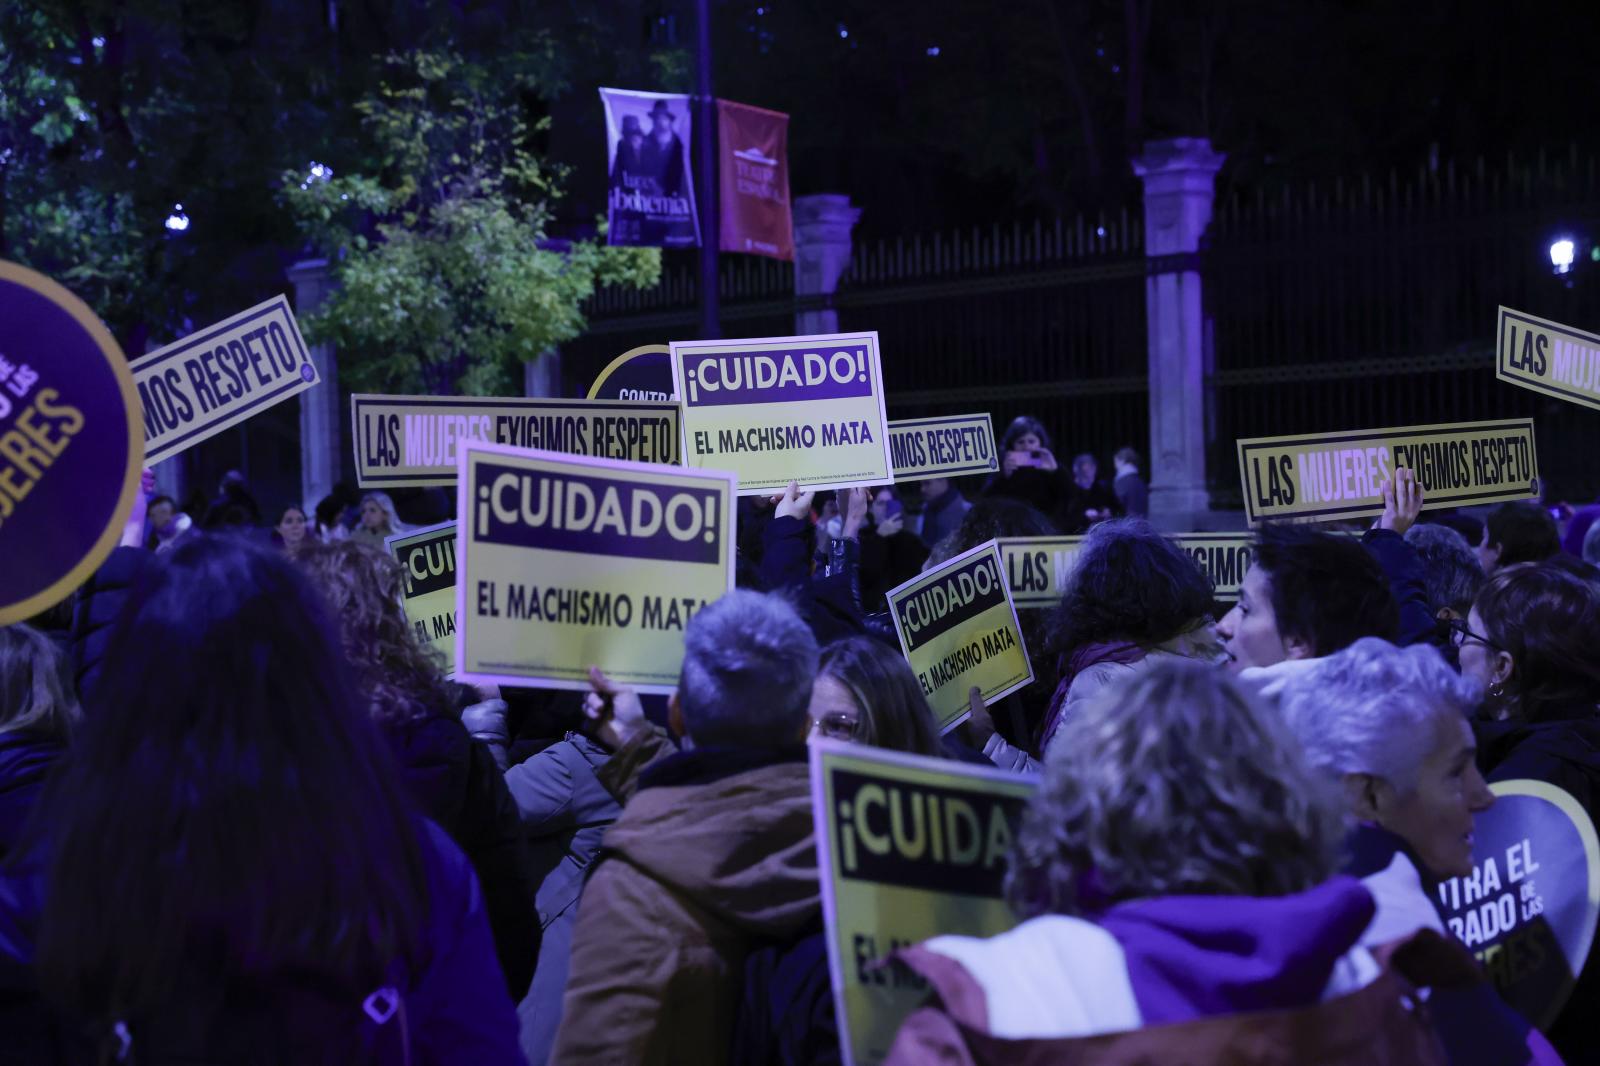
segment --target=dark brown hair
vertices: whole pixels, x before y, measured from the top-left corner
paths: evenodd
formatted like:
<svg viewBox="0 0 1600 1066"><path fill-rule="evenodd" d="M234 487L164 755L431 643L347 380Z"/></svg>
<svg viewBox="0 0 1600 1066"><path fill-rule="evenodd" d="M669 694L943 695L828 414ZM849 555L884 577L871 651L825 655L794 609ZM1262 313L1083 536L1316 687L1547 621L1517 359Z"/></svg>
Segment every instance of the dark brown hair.
<svg viewBox="0 0 1600 1066"><path fill-rule="evenodd" d="M1600 699L1600 589L1572 574L1549 565L1519 564L1497 570L1480 590L1474 605L1492 644L1513 656L1513 670L1507 688L1507 706L1513 716L1532 721L1561 716L1575 705L1585 705L1592 711Z"/></svg>

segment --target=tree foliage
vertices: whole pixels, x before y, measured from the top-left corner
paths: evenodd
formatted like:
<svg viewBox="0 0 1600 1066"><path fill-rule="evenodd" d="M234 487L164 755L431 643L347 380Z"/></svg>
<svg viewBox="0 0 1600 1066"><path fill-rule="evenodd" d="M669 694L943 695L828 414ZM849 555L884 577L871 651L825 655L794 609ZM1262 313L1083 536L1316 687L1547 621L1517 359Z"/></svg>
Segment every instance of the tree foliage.
<svg viewBox="0 0 1600 1066"><path fill-rule="evenodd" d="M313 244L333 256L339 289L305 324L311 336L337 345L346 381L354 388L402 392L493 394L515 386L523 363L580 334L585 324L579 305L601 284L651 285L660 277L658 250L612 248L589 241L549 241L546 236L565 172L546 165L530 144L548 128L548 118L528 119L520 94L532 90L499 64L474 63L451 51L415 51L387 56L379 85L356 105L377 164L373 172L349 175L287 172L283 177L284 200Z"/></svg>

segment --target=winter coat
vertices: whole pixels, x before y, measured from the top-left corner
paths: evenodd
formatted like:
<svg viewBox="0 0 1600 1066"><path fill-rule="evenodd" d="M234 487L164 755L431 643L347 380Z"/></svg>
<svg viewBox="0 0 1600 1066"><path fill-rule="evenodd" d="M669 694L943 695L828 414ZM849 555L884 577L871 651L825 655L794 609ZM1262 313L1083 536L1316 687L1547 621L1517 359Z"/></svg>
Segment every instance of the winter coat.
<svg viewBox="0 0 1600 1066"><path fill-rule="evenodd" d="M1576 706L1564 711L1547 710L1543 721L1474 722L1480 769L1490 783L1521 779L1540 781L1560 788L1572 796L1588 814L1591 823L1600 832L1600 736L1600 716L1592 706ZM1593 947L1564 1008L1546 1033L1569 1063L1600 1063L1600 1032L1593 1023L1593 1006L1600 1002L1600 951Z"/></svg>
<svg viewBox="0 0 1600 1066"><path fill-rule="evenodd" d="M864 527L859 533L860 555L860 586L862 606L868 613L885 610L887 592L921 573L923 565L929 554L929 549L915 533L903 528L891 536L883 536L874 528Z"/></svg>
<svg viewBox="0 0 1600 1066"><path fill-rule="evenodd" d="M926 503L920 517L918 532L924 544L930 549L958 529L972 505L959 490L952 485L940 496Z"/></svg>
<svg viewBox="0 0 1600 1066"><path fill-rule="evenodd" d="M379 716L378 723L398 761L408 790L420 811L444 829L467 856L478 874L500 964L510 994L520 999L530 985L539 948L540 928L534 903L537 887L516 807L493 756L483 744L473 740L458 717L440 710L419 719L401 720Z"/></svg>
<svg viewBox="0 0 1600 1066"><path fill-rule="evenodd" d="M548 1060L560 1018L572 941L585 874L599 852L604 833L621 812L621 804L603 787L595 772L609 760L609 752L582 735L572 734L506 771L505 781L515 802L534 858L533 866L539 881L537 904L543 933L532 983L518 1007L522 1049L530 1066L542 1066Z"/></svg>
<svg viewBox="0 0 1600 1066"><path fill-rule="evenodd" d="M1308 892L1278 898L1170 897L1118 903L1094 921L1061 915L1042 915L997 938L938 937L899 956L935 988L936 1001L905 1020L887 1063L1068 1063L1098 1066L1136 1062L1191 1066L1231 1062L1247 1048L1249 1062L1266 1066L1297 1064L1443 1064L1442 1053L1427 1023L1401 1001L1410 986L1381 970L1361 940L1374 914L1373 898L1357 881L1339 877ZM1454 980L1471 973L1471 958L1433 933L1421 933L1421 948Z"/></svg>
<svg viewBox="0 0 1600 1066"><path fill-rule="evenodd" d="M426 1064L473 1066L507 1066L521 1062L510 998L498 977L481 895L469 862L439 828L417 820L427 877L429 906L421 959L395 961L389 976L399 1000L376 989L348 989L337 980L309 971L268 975L245 984L200 987L176 1001L169 1015L126 1020L132 1046L128 1062L140 1066L173 1062L259 1064L292 1062L336 1066ZM0 1020L6 1019L5 1005L18 977L29 979L36 919L18 923L15 907L41 891L42 874L0 877ZM0 1060L36 1063L97 1061L81 1035L67 1038L74 1051L35 1042L27 1058L7 1058L18 1050L8 1026ZM400 1008L388 1014L386 1000Z"/></svg>
<svg viewBox="0 0 1600 1066"><path fill-rule="evenodd" d="M1059 465L1055 471L1046 471L1037 467L1019 467L1008 477L1001 471L997 471L988 478L982 490L981 496L1013 499L1024 503L1048 518L1060 528L1066 504L1076 487L1069 473Z"/></svg>
<svg viewBox="0 0 1600 1066"><path fill-rule="evenodd" d="M1423 563L1416 549L1400 534L1392 530L1373 528L1362 536L1362 545L1377 562L1388 580L1397 606L1398 616L1398 639L1394 642L1402 647L1418 643L1437 643L1441 636L1433 609L1428 601Z"/></svg>
<svg viewBox="0 0 1600 1066"><path fill-rule="evenodd" d="M725 1066L742 999L747 955L760 945L798 940L821 915L808 771L803 747L766 750L694 749L650 764L606 840L579 907L562 1018L552 1063L603 1066L614 1064Z"/></svg>
<svg viewBox="0 0 1600 1066"><path fill-rule="evenodd" d="M1136 470L1116 475L1113 484L1113 491L1122 510L1127 515L1133 517L1148 517L1149 505L1149 487Z"/></svg>
<svg viewBox="0 0 1600 1066"><path fill-rule="evenodd" d="M155 555L135 547L119 547L114 549L93 576L80 588L75 608L70 647L76 683L81 702L87 705L89 692L109 649L111 633L130 592L139 580L155 563Z"/></svg>
<svg viewBox="0 0 1600 1066"><path fill-rule="evenodd" d="M49 771L67 749L62 742L21 731L0 731L0 865L17 849L25 825L39 798Z"/></svg>

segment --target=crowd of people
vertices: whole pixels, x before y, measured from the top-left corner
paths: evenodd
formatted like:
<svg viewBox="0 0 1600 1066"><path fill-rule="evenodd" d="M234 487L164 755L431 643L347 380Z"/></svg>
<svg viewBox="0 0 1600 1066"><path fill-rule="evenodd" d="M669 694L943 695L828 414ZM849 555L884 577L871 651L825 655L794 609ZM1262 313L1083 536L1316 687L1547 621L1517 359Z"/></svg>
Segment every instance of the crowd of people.
<svg viewBox="0 0 1600 1066"><path fill-rule="evenodd" d="M1475 819L1495 803L1492 782L1529 778L1565 789L1592 822L1600 813L1600 575L1593 513L1577 512L1565 532L1539 504L1505 504L1486 518L1432 513L1408 470L1385 486L1385 513L1358 537L1278 524L1259 529L1237 603L1223 604L1194 560L1146 524L1138 455L1119 451L1109 486L1088 454L1061 468L1044 426L1021 417L1003 435L998 471L970 498L947 479L921 482L919 510L890 488L740 501L737 589L692 616L676 693L645 698L594 669L588 694L455 684L407 623L385 537L409 528L382 492L265 514L232 475L198 522L148 485L122 547L60 608L0 631L0 1060L26 1062L802 1064L842 1061L823 920L806 742L821 738L1038 775L1038 788L1015 834L1004 892L1020 924L998 937L937 936L892 958L929 988L888 1054L892 1063L1115 1062L1270 1063L1600 1063L1590 1010L1600 992L1600 964L1583 965L1564 1010L1542 1032L1505 1003L1445 920L1439 884L1472 873ZM942 735L884 611L884 593L925 568L995 537L1087 534L1057 606L1020 619L1037 681Z"/></svg>

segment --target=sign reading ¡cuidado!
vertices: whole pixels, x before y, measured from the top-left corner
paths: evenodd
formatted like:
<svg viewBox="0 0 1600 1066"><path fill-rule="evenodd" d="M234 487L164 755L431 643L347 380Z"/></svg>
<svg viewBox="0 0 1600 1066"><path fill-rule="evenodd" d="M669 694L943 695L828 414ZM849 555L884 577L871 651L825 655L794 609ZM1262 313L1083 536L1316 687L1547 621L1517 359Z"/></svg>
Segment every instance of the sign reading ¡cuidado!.
<svg viewBox="0 0 1600 1066"><path fill-rule="evenodd" d="M990 414L982 413L893 421L888 424L894 480L900 482L993 473L998 464Z"/></svg>
<svg viewBox="0 0 1600 1066"><path fill-rule="evenodd" d="M1005 578L997 545L993 540L963 553L893 589L887 595L889 609L904 651L942 731L952 729L969 716L969 689L977 685L987 706L1032 682L1034 677Z"/></svg>
<svg viewBox="0 0 1600 1066"><path fill-rule="evenodd" d="M903 1020L927 999L927 985L903 968L881 964L889 954L939 935L991 936L1010 930L1017 922L1002 893L1011 844L1036 781L1033 777L840 742L814 741L810 750L813 806L826 944L845 1066L874 1066L884 1060Z"/></svg>
<svg viewBox="0 0 1600 1066"><path fill-rule="evenodd" d="M1427 506L1465 506L1538 498L1540 485L1532 419L1509 420L1433 425L1239 440L1238 449L1247 518L1252 525L1271 519L1307 521L1376 516L1384 511L1380 485L1403 466L1415 472Z"/></svg>
<svg viewBox="0 0 1600 1066"><path fill-rule="evenodd" d="M456 522L447 522L385 538L385 545L400 564L403 574L402 605L420 643L433 648L443 656L447 674L454 672L455 642L458 625L456 583Z"/></svg>
<svg viewBox="0 0 1600 1066"><path fill-rule="evenodd" d="M864 333L724 341L674 342L670 345L676 394L682 402L683 465L729 470L737 474L739 495L780 493L792 480L812 489L832 489L885 483L892 480L877 333Z"/></svg>
<svg viewBox="0 0 1600 1066"><path fill-rule="evenodd" d="M1058 605L1084 539L1081 535L1016 538L1003 538L998 541L1014 603L1020 609L1053 609ZM1235 600L1251 563L1252 534L1240 532L1168 534L1168 538L1195 562L1212 583L1215 597L1224 601Z"/></svg>
<svg viewBox="0 0 1600 1066"><path fill-rule="evenodd" d="M1600 336L1501 306L1498 310L1496 374L1498 378L1528 389L1600 410Z"/></svg>
<svg viewBox="0 0 1600 1066"><path fill-rule="evenodd" d="M26 267L0 261L0 521L0 625L22 621L64 599L93 573L115 546L130 513L139 484L143 444L138 397L123 352L102 323L84 303L60 285Z"/></svg>
<svg viewBox="0 0 1600 1066"><path fill-rule="evenodd" d="M147 465L164 460L318 384L319 378L285 297L280 295L136 360L131 366L144 412Z"/></svg>
<svg viewBox="0 0 1600 1066"><path fill-rule="evenodd" d="M588 668L595 664L620 683L661 695L674 691L682 664L685 627L695 613L733 588L734 558L733 478L729 474L518 449L471 440L459 450L457 673L462 680L580 689L588 687Z"/></svg>
<svg viewBox="0 0 1600 1066"><path fill-rule="evenodd" d="M675 464L678 453L677 405L669 402L527 398L428 397L355 394L351 401L358 484L362 487L431 486L455 483L458 451L466 441L487 441L516 447L638 462Z"/></svg>

